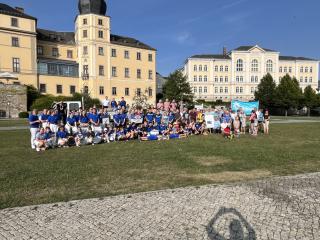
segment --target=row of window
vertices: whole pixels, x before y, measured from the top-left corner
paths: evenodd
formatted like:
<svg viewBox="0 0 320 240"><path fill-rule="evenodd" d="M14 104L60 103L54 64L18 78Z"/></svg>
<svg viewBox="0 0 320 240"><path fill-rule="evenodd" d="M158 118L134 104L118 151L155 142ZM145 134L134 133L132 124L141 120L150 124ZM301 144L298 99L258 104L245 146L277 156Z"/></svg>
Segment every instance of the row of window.
<svg viewBox="0 0 320 240"><path fill-rule="evenodd" d="M243 72L244 70L244 61L242 59L238 59L236 63L236 71L239 72ZM259 70L259 63L257 59L253 59L251 63L251 71L254 72L258 72ZM266 63L266 72L270 73L273 72L273 61L269 59Z"/></svg>
<svg viewBox="0 0 320 240"><path fill-rule="evenodd" d="M200 72L202 71L207 72L208 70L208 69L207 65L201 66L203 65L194 65L194 70L195 72L199 71ZM229 70L229 66L223 66L221 65L219 69L219 66L215 66L214 71L217 72L219 71L220 68L220 72L225 72L223 71L228 72Z"/></svg>
<svg viewBox="0 0 320 240"><path fill-rule="evenodd" d="M47 93L47 88L46 84L40 84L39 89L40 93ZM56 93L59 94L63 94L63 86L59 84L57 84L56 87ZM76 93L76 86L72 85L70 85L69 88L69 93L72 94ZM105 91L103 86L99 86L99 95L103 96L105 95ZM126 96L130 96L130 89L128 88L124 88L124 95ZM135 91L135 93L137 96L141 96L142 93L141 88L137 88ZM152 97L153 95L153 90L150 88L149 88L146 93L147 93L149 97ZM112 87L112 95L115 96L117 95L117 87ZM88 94L89 93L89 89L88 86L85 86L84 89L84 93Z"/></svg>
<svg viewBox="0 0 320 240"><path fill-rule="evenodd" d="M215 93L228 94L229 92L229 88L227 87L215 87L214 91ZM193 92L196 93L200 93L198 94L204 93L208 93L208 89L207 87L203 87L199 86L201 87L193 87ZM242 87L236 87L235 89L235 93L244 93L244 88ZM257 87L251 87L251 94L253 94L256 90L257 92Z"/></svg>
<svg viewBox="0 0 320 240"><path fill-rule="evenodd" d="M312 83L313 79L312 77L307 78L309 77L302 78L304 77L300 77L300 83L304 83L302 82L308 83L309 80L309 83Z"/></svg>
<svg viewBox="0 0 320 240"><path fill-rule="evenodd" d="M312 73L313 72L313 68L311 66L310 68L306 67L300 67L300 73L304 73L302 72L308 73L308 72Z"/></svg>
<svg viewBox="0 0 320 240"><path fill-rule="evenodd" d="M79 73L78 66L76 65L57 64L55 63L44 63L40 62L38 65L38 73L44 75L64 76L67 77L79 77Z"/></svg>
<svg viewBox="0 0 320 240"><path fill-rule="evenodd" d="M130 52L127 50L125 50L124 53L124 58L126 59L130 59ZM138 61L142 60L142 53L140 52L136 52L136 60L140 60ZM111 56L113 57L117 57L117 49L112 49L111 52ZM148 54L148 61L151 62L153 61L153 54Z"/></svg>
<svg viewBox="0 0 320 240"><path fill-rule="evenodd" d="M118 73L118 68L116 67L112 67L111 77L112 75L112 77L116 77L118 76L117 71ZM124 70L124 74L125 78L130 78L130 70L129 68L125 68ZM151 80L153 79L153 70L149 70L148 73L148 79ZM139 79L141 79L141 69L137 69L136 73L136 77ZM99 74L100 72L100 67L99 69ZM99 66L102 67L104 66Z"/></svg>
<svg viewBox="0 0 320 240"><path fill-rule="evenodd" d="M214 82L217 83L223 83L223 82L227 83L229 82L229 78L226 76L227 77L223 77L221 76L220 78L217 76L214 77ZM207 82L208 80L207 76L206 75L202 78L201 74L200 76L194 76L194 82L200 81L198 82ZM251 76L251 83L258 83L259 81L259 80L258 76ZM243 76L236 76L236 82L241 83L245 82Z"/></svg>
<svg viewBox="0 0 320 240"><path fill-rule="evenodd" d="M99 26L103 26L103 19L98 19L98 24ZM88 25L88 21L87 18L84 18L83 21L83 25Z"/></svg>
<svg viewBox="0 0 320 240"><path fill-rule="evenodd" d="M55 47L54 46L51 50L51 56L54 57L58 57L60 56L59 49ZM38 45L37 48L37 54L40 56L44 55L44 47L40 45ZM67 50L67 56L65 57L72 59L73 57L73 50Z"/></svg>
<svg viewBox="0 0 320 240"><path fill-rule="evenodd" d="M104 37L104 31L102 30L98 30L98 38L103 39ZM82 37L84 38L88 38L88 30L83 30L82 33Z"/></svg>

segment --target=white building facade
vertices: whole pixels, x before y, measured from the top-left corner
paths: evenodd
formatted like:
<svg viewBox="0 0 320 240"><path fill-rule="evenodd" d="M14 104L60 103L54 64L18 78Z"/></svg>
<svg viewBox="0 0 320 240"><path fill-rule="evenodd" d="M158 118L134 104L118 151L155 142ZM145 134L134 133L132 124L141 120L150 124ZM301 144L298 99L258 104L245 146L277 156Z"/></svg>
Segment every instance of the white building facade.
<svg viewBox="0 0 320 240"><path fill-rule="evenodd" d="M227 102L237 99L246 101L254 99L254 94L262 78L269 72L277 84L284 75L288 74L292 77L296 77L299 82L302 89L310 85L316 90L318 87L319 65L319 61L312 59L302 57L280 56L279 52L273 50L262 48L257 45L255 46L242 46L227 53L225 49L223 55L194 55L186 60L184 68L184 74L186 75L196 99L202 99L208 101L214 101L221 100Z"/></svg>

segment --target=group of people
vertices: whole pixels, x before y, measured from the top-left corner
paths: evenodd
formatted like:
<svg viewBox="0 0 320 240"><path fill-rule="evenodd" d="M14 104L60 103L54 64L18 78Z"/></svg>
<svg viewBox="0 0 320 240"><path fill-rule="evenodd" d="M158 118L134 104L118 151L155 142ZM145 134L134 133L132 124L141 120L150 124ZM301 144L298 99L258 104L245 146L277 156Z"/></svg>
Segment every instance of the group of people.
<svg viewBox="0 0 320 240"><path fill-rule="evenodd" d="M29 117L30 130L31 134L31 147L39 152L50 148L92 145L117 141L126 141L138 139L142 141L167 140L172 139L185 138L191 135L207 135L212 133L221 134L227 138L237 137L248 132L254 136L256 136L260 130L267 134L269 133L269 116L268 111L254 110L248 119L242 108L235 112L227 109L189 109L185 107L183 103L178 103L174 100L159 101L155 106L147 109L137 108L129 108L123 97L120 102L110 101L106 98L99 108L95 106L86 110L85 109L73 110L66 113L64 109L65 103L60 103L61 108L54 108L50 110L44 109L39 115L37 110L33 110ZM214 121L209 124L206 120L206 115L213 115Z"/></svg>

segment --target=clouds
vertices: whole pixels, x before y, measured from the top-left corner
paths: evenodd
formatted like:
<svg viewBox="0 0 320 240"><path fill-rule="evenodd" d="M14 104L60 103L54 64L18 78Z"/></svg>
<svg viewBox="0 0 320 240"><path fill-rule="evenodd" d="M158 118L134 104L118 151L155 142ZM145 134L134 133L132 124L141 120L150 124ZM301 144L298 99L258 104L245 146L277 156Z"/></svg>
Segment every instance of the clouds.
<svg viewBox="0 0 320 240"><path fill-rule="evenodd" d="M182 31L184 32L181 32L173 36L175 42L176 42L180 44L191 44L189 43L193 42L193 38L191 33L187 31Z"/></svg>

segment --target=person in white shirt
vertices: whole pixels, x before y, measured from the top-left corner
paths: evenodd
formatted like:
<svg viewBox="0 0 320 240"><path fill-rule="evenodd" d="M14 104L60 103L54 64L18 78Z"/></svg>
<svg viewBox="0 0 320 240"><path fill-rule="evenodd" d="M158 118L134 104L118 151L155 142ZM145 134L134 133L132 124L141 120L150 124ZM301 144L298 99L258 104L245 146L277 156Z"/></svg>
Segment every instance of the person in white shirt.
<svg viewBox="0 0 320 240"><path fill-rule="evenodd" d="M106 97L102 102L102 104L104 109L108 109L109 108L109 104L110 102L108 98L108 96L106 96Z"/></svg>

